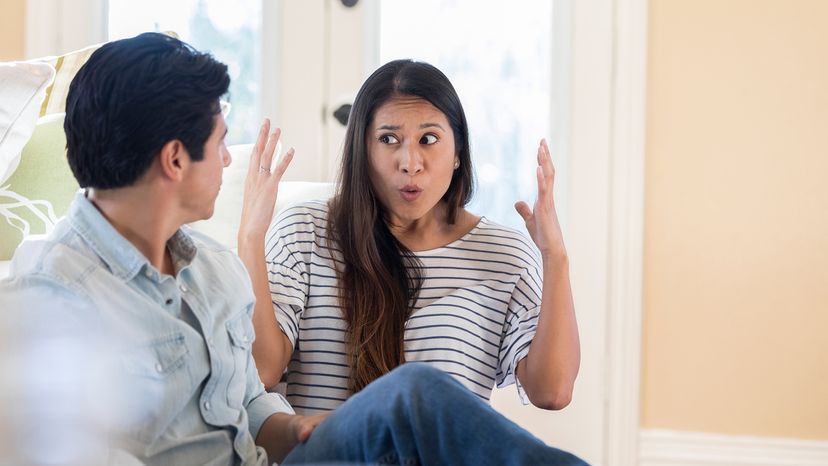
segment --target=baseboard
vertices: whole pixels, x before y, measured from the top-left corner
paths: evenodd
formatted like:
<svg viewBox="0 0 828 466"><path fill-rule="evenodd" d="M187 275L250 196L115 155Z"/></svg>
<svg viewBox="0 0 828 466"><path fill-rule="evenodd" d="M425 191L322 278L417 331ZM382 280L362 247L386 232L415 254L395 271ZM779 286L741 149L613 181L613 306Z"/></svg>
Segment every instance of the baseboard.
<svg viewBox="0 0 828 466"><path fill-rule="evenodd" d="M640 435L640 445L639 466L828 466L828 441L816 441L780 438L769 438L738 436L665 430L643 429Z"/></svg>

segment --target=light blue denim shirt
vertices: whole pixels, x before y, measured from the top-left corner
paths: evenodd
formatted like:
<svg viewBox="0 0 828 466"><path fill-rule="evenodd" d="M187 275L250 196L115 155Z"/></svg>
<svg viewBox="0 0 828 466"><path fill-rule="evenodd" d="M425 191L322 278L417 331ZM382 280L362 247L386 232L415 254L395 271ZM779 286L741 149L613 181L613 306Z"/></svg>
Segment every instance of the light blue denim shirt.
<svg viewBox="0 0 828 466"><path fill-rule="evenodd" d="M45 308L54 316L69 313L94 317L95 327L115 338L114 354L127 405L125 426L120 426L124 441L119 447L145 464L170 465L260 465L268 463L265 452L253 442L265 419L276 412L294 412L282 396L264 391L250 350L254 335L251 319L254 299L248 274L235 254L203 235L184 226L167 242L177 275L162 275L132 244L122 237L82 193L77 193L67 215L47 238L25 241L14 254L11 277L0 282L0 304L26 314L28 308Z"/></svg>

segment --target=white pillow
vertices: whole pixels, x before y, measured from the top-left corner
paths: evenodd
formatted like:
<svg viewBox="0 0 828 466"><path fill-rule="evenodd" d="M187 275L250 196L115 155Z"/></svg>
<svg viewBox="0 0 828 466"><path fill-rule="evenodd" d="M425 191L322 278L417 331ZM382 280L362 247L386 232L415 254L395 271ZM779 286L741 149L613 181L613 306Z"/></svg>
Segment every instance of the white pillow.
<svg viewBox="0 0 828 466"><path fill-rule="evenodd" d="M232 159L230 166L224 169L221 189L217 198L213 216L209 219L191 224L193 228L206 234L230 249L237 249L237 237L243 201L244 185L252 144L228 146ZM274 215L286 207L301 202L318 199L328 199L334 194L334 184L322 182L281 182L276 205ZM279 146L275 153L280 153Z"/></svg>
<svg viewBox="0 0 828 466"><path fill-rule="evenodd" d="M0 64L0 184L10 177L19 164L21 151L28 141L34 129L47 88L51 83L55 74L54 68L50 64L34 62L10 62Z"/></svg>

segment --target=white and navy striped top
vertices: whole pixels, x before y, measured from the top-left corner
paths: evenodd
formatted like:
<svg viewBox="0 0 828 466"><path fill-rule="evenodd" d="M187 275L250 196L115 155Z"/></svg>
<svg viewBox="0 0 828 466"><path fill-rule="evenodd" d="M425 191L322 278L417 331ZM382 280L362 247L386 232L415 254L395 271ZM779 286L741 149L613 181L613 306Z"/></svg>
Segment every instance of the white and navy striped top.
<svg viewBox="0 0 828 466"><path fill-rule="evenodd" d="M415 253L423 265L423 284L412 315L407 323L404 338L406 360L427 362L453 375L474 393L488 401L495 382L500 387L514 383L517 363L526 355L535 332L540 307L542 282L539 256L529 239L516 231L482 218L476 227L463 237L443 247ZM344 342L346 326L339 307L335 266L342 266L341 255L328 236L327 227L328 205L318 200L289 208L278 216L267 235L266 253L271 295L278 323L295 347L287 371L286 397L298 414L312 414L336 408L350 396L347 386L349 370Z"/></svg>

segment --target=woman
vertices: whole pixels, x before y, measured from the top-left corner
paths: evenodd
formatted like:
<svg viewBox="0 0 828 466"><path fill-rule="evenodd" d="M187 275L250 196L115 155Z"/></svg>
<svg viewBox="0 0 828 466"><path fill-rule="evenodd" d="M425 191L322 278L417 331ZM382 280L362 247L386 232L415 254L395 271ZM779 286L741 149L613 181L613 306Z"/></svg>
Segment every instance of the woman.
<svg viewBox="0 0 828 466"><path fill-rule="evenodd" d="M459 98L446 76L430 64L398 59L381 67L368 78L356 97L349 120L337 191L330 203L310 202L285 210L268 230L264 254L261 252L261 225L240 231L240 253L251 271L257 298L254 320L257 336L253 351L262 380L268 388L276 384L287 367L287 397L299 414L323 413L333 409L376 378L407 361L425 361L448 372L481 398L488 400L493 385L503 386L516 382L521 397L544 409L561 409L569 403L580 360L579 343L568 272L568 260L553 202L554 170L545 140L538 147L538 198L533 209L523 202L515 204L540 255L521 234L464 210L472 195L473 179L467 123Z"/></svg>

